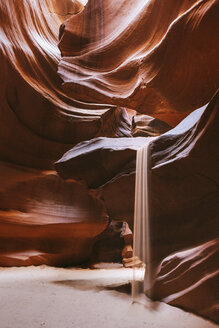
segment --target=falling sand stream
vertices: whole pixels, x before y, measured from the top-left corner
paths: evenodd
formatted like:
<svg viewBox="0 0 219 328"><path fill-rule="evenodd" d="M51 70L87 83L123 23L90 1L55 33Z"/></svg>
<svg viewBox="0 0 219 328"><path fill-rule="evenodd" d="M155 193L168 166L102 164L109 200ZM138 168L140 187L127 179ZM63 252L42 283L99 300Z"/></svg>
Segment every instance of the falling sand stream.
<svg viewBox="0 0 219 328"><path fill-rule="evenodd" d="M149 201L148 196L149 191L148 188L148 174L149 146L152 141L158 137L148 137L144 146L137 151L136 166L135 198L134 223L134 259L138 258L142 261L145 268L145 277L140 282L138 278L137 280L135 265L133 271L132 296L133 302L139 301L146 292L149 297L150 295L150 291L153 284L154 277L153 270L151 264L151 256L150 233Z"/></svg>

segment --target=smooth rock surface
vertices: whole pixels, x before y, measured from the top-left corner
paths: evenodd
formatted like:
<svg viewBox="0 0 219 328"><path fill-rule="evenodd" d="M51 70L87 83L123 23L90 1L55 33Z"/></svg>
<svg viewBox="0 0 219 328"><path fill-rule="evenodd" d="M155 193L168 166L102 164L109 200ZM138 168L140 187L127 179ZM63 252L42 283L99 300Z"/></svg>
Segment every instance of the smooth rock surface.
<svg viewBox="0 0 219 328"><path fill-rule="evenodd" d="M183 263L189 261L190 250L199 245L205 249L205 244L218 237L218 228L219 208L218 204L219 194L218 184L219 180L218 171L218 111L218 95L216 94L209 104L193 112L176 127L152 141L150 145L149 169L149 189L151 252L152 264L156 269L168 255L188 249ZM123 217L132 228L134 209L135 157L134 151L137 151L139 143L143 146L144 138L132 138L131 141L134 146L128 164L123 168L119 165L120 169L114 172L115 177L100 187L99 191L111 218ZM219 315L212 308L216 308L218 300L214 293L211 298L212 307L204 307L198 304L205 304L205 290L212 291L212 285L218 277L216 269L218 265L216 259L208 260L205 256L205 252L201 252L200 257L204 272L215 272L204 281L199 274L194 273L192 268L196 263L188 268L184 273L193 276L192 294L182 280L182 291L180 301L172 296L171 304L178 305L217 321ZM118 152L114 151L115 146L111 138L105 141L108 146L109 162L113 162L114 166L121 161L125 152L129 153L128 139L122 139L123 144L127 143L127 148L118 148ZM83 155L100 152L104 143L102 139L97 141L87 143L88 151L83 151ZM79 159L86 162L85 158L80 157L80 146L72 150L72 161ZM171 267L165 275L165 279L177 279L177 271L173 273ZM161 280L162 294L169 293L168 285ZM99 186L101 179L100 166L96 179L92 183ZM155 277L156 294L159 299L159 284L156 286L156 274ZM90 161L90 166L96 166L96 161ZM161 297L166 301L169 297ZM110 180L110 174L105 176ZM83 177L87 176L82 171ZM101 160L101 155L97 158ZM216 246L218 241L214 241Z"/></svg>
<svg viewBox="0 0 219 328"><path fill-rule="evenodd" d="M93 101L120 105L137 110L139 112L155 116L167 122L171 125L175 125L191 111L204 105L212 97L218 86L218 52L217 31L219 3L215 0L203 1L187 0L180 1L170 0L163 2L156 0L143 1L139 0L129 1L122 0L117 3L111 0L106 0L103 5L94 0L90 0L82 12L66 21L61 28L59 47L62 54L62 59L59 64L59 74L64 81L63 88L66 93L79 100ZM89 17L92 17L94 23L92 25Z"/></svg>
<svg viewBox="0 0 219 328"><path fill-rule="evenodd" d="M219 311L218 306L219 298L217 288L219 284L219 272L218 268L219 258L219 240L214 239L202 244L199 246L176 253L172 254L163 260L160 267L154 288L154 297L169 304L176 305L187 310L200 314L205 317L210 318L219 324Z"/></svg>
<svg viewBox="0 0 219 328"><path fill-rule="evenodd" d="M102 202L89 193L87 187L72 181L65 182L58 177L55 172L42 172L1 164L0 208L0 266L20 266L45 264L54 265L71 265L81 263L88 260L91 254L95 238L105 230L108 224L108 216L105 210ZM7 178L11 175L11 179Z"/></svg>
<svg viewBox="0 0 219 328"><path fill-rule="evenodd" d="M0 2L0 60L1 64L0 89L0 115L1 119L0 142L0 264L7 266L36 264L71 265L90 260L92 247L113 219L128 222L131 229L133 224L135 161L136 151L144 144L145 138L131 138L131 109L163 120L173 127L191 112L181 124L151 143L149 182L150 186L151 248L152 263L148 263L161 273L155 277L155 285L152 294L157 298L218 321L217 296L212 290L217 282L218 208L218 99L216 95L207 107L193 111L209 102L218 87L218 16L219 2L215 0L166 0L97 1L93 0L86 1L28 0L5 0ZM44 170L54 170L54 162L58 160L56 169L65 182L54 172ZM90 192L87 187L100 189ZM75 181L84 180L87 185Z"/></svg>
<svg viewBox="0 0 219 328"><path fill-rule="evenodd" d="M136 150L144 145L145 141L145 137L139 137L137 138L97 138L77 144L76 146L63 155L63 157L55 163L55 167L60 176L65 179L73 179L82 180L91 188L96 188L108 181L123 169L128 168L129 162L135 158Z"/></svg>
<svg viewBox="0 0 219 328"><path fill-rule="evenodd" d="M147 115L142 115L138 114L132 117L132 136L137 137L153 137L158 136L166 132L172 128L169 125L164 122L160 120Z"/></svg>
<svg viewBox="0 0 219 328"><path fill-rule="evenodd" d="M61 58L60 52L57 46L59 29L61 22L58 16L52 12L51 6L58 5L48 0L40 1L21 0L17 1L9 0L0 2L0 59L1 65L0 88L0 114L1 118L0 141L0 148L1 160L34 168L47 169L52 169L54 161L61 157L63 153L80 141L100 136L130 136L130 123L124 109L106 104L99 104L92 102L78 101L64 94L61 87L62 81L57 73L58 64Z"/></svg>

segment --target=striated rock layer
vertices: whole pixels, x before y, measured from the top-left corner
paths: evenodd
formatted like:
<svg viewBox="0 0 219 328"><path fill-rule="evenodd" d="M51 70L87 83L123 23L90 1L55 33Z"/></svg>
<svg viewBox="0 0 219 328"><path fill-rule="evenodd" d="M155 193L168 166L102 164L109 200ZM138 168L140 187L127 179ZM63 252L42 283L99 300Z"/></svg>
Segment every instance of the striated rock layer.
<svg viewBox="0 0 219 328"><path fill-rule="evenodd" d="M43 263L53 265L69 265L78 264L88 260L92 253L92 249L96 237L106 229L109 219L102 202L90 194L86 186L72 181L65 182L58 177L55 172L40 172L36 170L25 170L21 167L1 163L1 172L5 174L1 176L0 197L0 266L25 265L38 265Z"/></svg>
<svg viewBox="0 0 219 328"><path fill-rule="evenodd" d="M193 112L174 129L165 133L151 144L150 167L150 210L151 220L152 264L156 271L154 287L150 294L154 297L195 312L219 322L217 294L212 291L218 283L218 198L218 94L210 101L218 87L218 44L217 39L219 2L215 0L170 0L90 1L26 0L2 0L0 4L0 60L1 64L0 89L0 265L29 265L34 264L71 265L97 259L121 259L122 247L124 256L132 256L131 242L125 245L125 236L121 237L122 227L128 224L133 227L135 164L136 150L145 143L145 132L149 135L163 133ZM170 125L158 121L160 132L155 129L154 121L146 116L135 116L131 127L132 110L161 119ZM110 237L115 241L114 249L110 247ZM58 174L54 170L54 161Z"/></svg>
<svg viewBox="0 0 219 328"><path fill-rule="evenodd" d="M158 286L155 285L154 297L175 305L188 309L219 322L218 302L219 304L218 294L214 292L214 286L219 284L218 251L218 233L219 213L218 198L219 200L218 149L219 143L217 130L219 122L219 98L217 94L207 107L194 112L175 128L162 136L152 143L151 156L150 191L150 212L151 254L154 267L159 271L159 264L161 260L167 257L164 261L171 261L170 265L164 276L158 277ZM161 280L164 286L159 294ZM177 254L175 253L184 250L186 252ZM177 135L178 131L181 135Z"/></svg>
<svg viewBox="0 0 219 328"><path fill-rule="evenodd" d="M56 175L42 170L54 170L53 163L66 151L78 142L97 136L122 137L131 135L130 120L125 109L113 105L92 103L84 101L78 101L64 94L61 88L61 80L57 73L58 66L61 56L57 46L60 23L70 14L74 14L84 9L80 1L66 1L61 5L61 1L51 0L22 0L16 1L0 1L0 59L1 65L0 86L0 115L1 119L0 142L0 265L25 265L46 263L56 265L67 265L80 263L87 260L91 254L95 238L105 230L109 221L108 216L101 201L91 195L86 187L74 182L64 182Z"/></svg>
<svg viewBox="0 0 219 328"><path fill-rule="evenodd" d="M0 51L1 71L0 82L1 86L0 97L0 112L1 118L0 141L0 149L1 159L10 162L31 167L47 169L52 168L53 162L76 143L99 135L110 136L130 136L130 125L129 120L124 110L115 106L78 101L65 95L61 89L61 80L57 73L58 64L61 58L59 50L57 46L59 29L61 22L56 15L51 12L52 4L50 0L43 1L39 0L33 1L28 0L14 1L0 1Z"/></svg>
<svg viewBox="0 0 219 328"><path fill-rule="evenodd" d="M217 287L219 283L219 271L218 267L219 259L219 239L214 239L195 247L180 252L174 253L164 259L160 266L154 289L154 297L167 303L176 306L178 306L188 311L188 310L213 320L219 323L218 304L218 296Z"/></svg>
<svg viewBox="0 0 219 328"><path fill-rule="evenodd" d="M212 285L219 281L218 266L215 256L208 255L209 245L214 244L213 248L218 246L218 227L219 209L218 202L219 196L218 155L217 151L218 147L219 98L217 93L209 104L193 112L176 127L157 138L150 146L150 168L149 179L151 251L152 265L156 269L155 286L151 292L154 298L161 299L174 305L178 305L217 321L219 320L217 307L218 301L217 294L211 293ZM124 138L120 140L120 147L116 144L114 139L97 139L78 145L70 151L56 164L59 171L63 176L76 178L77 173L79 178L84 180L89 185L99 186L99 192L103 199L110 217L115 218L124 217L132 227L134 208L135 158L137 148L144 145L145 137L128 139ZM99 165L96 175L92 175L92 181L88 176L85 169L87 160L90 164L90 170ZM101 151L106 152L107 156L113 159L105 170L105 156L101 159ZM163 267L167 260L170 265L165 266L165 276L163 277ZM81 169L80 173L75 171L76 163ZM122 165L122 158L126 158L126 166ZM206 299L205 290L212 295ZM185 250L182 257L176 253ZM174 284L175 280L181 282L179 290L179 284ZM180 278L186 274L186 281ZM200 262L203 272L199 272ZM179 293L180 297L172 295ZM190 254L194 255L192 261ZM182 271L178 271L179 265ZM198 244L200 248L195 248ZM192 279L189 283L190 276Z"/></svg>
<svg viewBox="0 0 219 328"><path fill-rule="evenodd" d="M64 82L63 87L66 92L80 100L96 101L122 105L135 110L158 117L173 125L178 122L190 112L208 102L218 87L218 44L217 40L219 4L216 0L204 0L200 1L190 0L177 1L173 0L163 1L158 0L140 1L142 0L128 1L122 0L117 2L109 0L100 3L94 0L90 0L82 12L65 22L60 31L60 39L59 46L63 57L59 65L59 73Z"/></svg>

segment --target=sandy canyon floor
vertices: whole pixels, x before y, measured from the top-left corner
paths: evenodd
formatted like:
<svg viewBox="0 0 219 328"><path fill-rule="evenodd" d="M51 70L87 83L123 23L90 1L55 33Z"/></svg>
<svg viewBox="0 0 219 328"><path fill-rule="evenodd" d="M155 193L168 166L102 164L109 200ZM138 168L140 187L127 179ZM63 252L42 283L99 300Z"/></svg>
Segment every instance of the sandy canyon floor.
<svg viewBox="0 0 219 328"><path fill-rule="evenodd" d="M144 304L132 304L130 283L132 279L132 269L119 268L99 269L92 270L88 269L70 268L66 269L43 266L37 267L0 268L0 328L70 328L74 327L81 328L97 328L101 327L108 328L144 328L216 328L217 325L179 309L165 304L157 302L152 304L148 301ZM142 270L139 270L139 279L142 275Z"/></svg>

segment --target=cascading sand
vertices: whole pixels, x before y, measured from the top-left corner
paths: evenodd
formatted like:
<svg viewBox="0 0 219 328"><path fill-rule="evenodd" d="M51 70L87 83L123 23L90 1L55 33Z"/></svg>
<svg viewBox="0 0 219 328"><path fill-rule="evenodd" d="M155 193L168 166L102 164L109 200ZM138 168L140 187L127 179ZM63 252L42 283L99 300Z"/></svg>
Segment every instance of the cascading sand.
<svg viewBox="0 0 219 328"><path fill-rule="evenodd" d="M149 148L150 142L157 137L148 137L144 146L137 151L136 166L135 198L134 223L134 259L140 259L142 262L142 275L145 277L139 277L139 268L137 271L136 268L135 263L133 263L133 272L132 295L133 302L140 301L146 292L149 297L150 295L150 291L152 287L154 278L153 270L151 264L151 254L150 231L149 203L148 194L149 193L148 186L148 158Z"/></svg>

